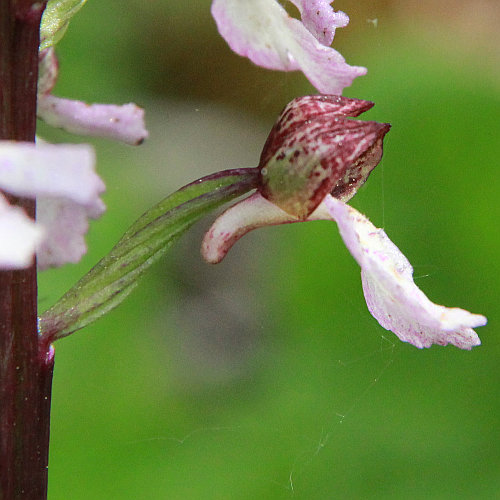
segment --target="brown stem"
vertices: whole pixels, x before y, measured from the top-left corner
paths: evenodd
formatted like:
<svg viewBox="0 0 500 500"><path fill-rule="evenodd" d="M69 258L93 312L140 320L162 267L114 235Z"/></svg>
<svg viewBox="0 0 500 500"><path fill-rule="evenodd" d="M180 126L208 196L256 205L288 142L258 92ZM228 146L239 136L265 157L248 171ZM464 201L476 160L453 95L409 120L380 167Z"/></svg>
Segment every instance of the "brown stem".
<svg viewBox="0 0 500 500"><path fill-rule="evenodd" d="M40 345L37 330L37 290L36 267L35 263L26 270L0 272L0 499L46 499L51 382L53 366L53 352L49 346ZM30 0L0 0L0 140L34 141L36 125L36 93L38 66L39 25L44 3ZM22 207L30 217L35 218L35 202L28 199L9 197L9 201Z"/></svg>

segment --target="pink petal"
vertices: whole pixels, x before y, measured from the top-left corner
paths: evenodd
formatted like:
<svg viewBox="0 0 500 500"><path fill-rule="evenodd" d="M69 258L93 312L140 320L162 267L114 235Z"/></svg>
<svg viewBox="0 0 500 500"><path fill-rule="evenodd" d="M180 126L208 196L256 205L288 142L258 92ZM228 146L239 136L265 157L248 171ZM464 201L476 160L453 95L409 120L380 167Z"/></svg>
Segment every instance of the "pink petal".
<svg viewBox="0 0 500 500"><path fill-rule="evenodd" d="M95 156L92 148L87 145L62 145L22 143L3 141L0 144L0 189L15 195L37 199L37 222L44 230L44 239L38 243L37 250L38 264L41 269L51 266L58 266L68 262L75 262L85 253L86 249L83 237L88 228L87 217L95 218L102 214L105 208L100 196L104 189L104 184L95 172L94 168Z"/></svg>
<svg viewBox="0 0 500 500"><path fill-rule="evenodd" d="M21 208L17 207L11 206L1 194L0 197L0 269L4 270L24 268L32 264L36 246L42 237L42 230L24 212Z"/></svg>
<svg viewBox="0 0 500 500"><path fill-rule="evenodd" d="M257 65L270 69L289 71L300 69L319 92L327 94L341 94L344 88L351 85L356 77L366 74L366 68L349 66L337 51L320 43L302 22L289 16L283 7L275 0L214 0L212 4L212 13L220 33L232 50L242 56L247 57ZM310 18L306 16L309 26L314 25Z"/></svg>
<svg viewBox="0 0 500 500"><path fill-rule="evenodd" d="M104 184L94 171L95 156L92 147L88 145L50 144L44 143L38 144L9 141L0 141L0 188L17 196L33 198L40 196L63 197L85 206L91 211L99 212L101 204L98 197L104 190Z"/></svg>
<svg viewBox="0 0 500 500"><path fill-rule="evenodd" d="M37 222L44 228L45 237L37 247L37 264L39 269L43 270L52 267L57 267L67 263L74 263L79 262L82 256L86 253L87 249L84 237L88 230L88 217L96 218L99 214L95 209L91 213L86 207L65 198L42 198L37 201ZM101 201L101 212L105 210Z"/></svg>
<svg viewBox="0 0 500 500"><path fill-rule="evenodd" d="M38 117L50 125L75 134L110 138L134 145L141 144L148 135L144 122L144 110L132 103L120 106L103 104L89 104L79 101L60 98L50 95L39 96L37 112Z"/></svg>
<svg viewBox="0 0 500 500"><path fill-rule="evenodd" d="M300 222L300 220L292 216L264 198L260 193L256 193L237 203L229 208L219 216L205 235L202 244L201 252L204 259L209 263L215 264L220 262L238 239L256 228L287 223ZM331 219L330 214L321 206L307 220Z"/></svg>
<svg viewBox="0 0 500 500"><path fill-rule="evenodd" d="M285 138L294 135L296 131L311 123L311 121L327 117L332 124L336 118L349 117L356 117L373 107L374 103L369 101L344 97L336 95L308 95L298 97L289 102L280 115L277 121L273 127L267 139L262 152L259 164L264 165L268 162L271 157L275 155L283 143Z"/></svg>
<svg viewBox="0 0 500 500"><path fill-rule="evenodd" d="M201 252L204 259L209 263L215 264L220 262L237 240L250 231L258 227L279 224L293 221L294 218L264 198L258 192L237 203L228 209L219 216L205 235L202 243Z"/></svg>
<svg viewBox="0 0 500 500"><path fill-rule="evenodd" d="M315 37L322 45L330 46L333 41L336 28L348 26L349 21L349 17L341 11L335 12L331 6L331 0L292 0L300 12L302 21L304 25Z"/></svg>
<svg viewBox="0 0 500 500"><path fill-rule="evenodd" d="M412 266L401 252L389 239L383 230L375 227L368 219L353 208L328 195L323 203L337 223L344 242L361 267L363 288L369 310L383 327L394 332L403 341L408 342L420 348L429 347L433 344L446 345L450 343L462 349L469 349L480 344L479 338L472 328L485 325L487 321L485 317L457 308L449 308L432 303L414 283Z"/></svg>

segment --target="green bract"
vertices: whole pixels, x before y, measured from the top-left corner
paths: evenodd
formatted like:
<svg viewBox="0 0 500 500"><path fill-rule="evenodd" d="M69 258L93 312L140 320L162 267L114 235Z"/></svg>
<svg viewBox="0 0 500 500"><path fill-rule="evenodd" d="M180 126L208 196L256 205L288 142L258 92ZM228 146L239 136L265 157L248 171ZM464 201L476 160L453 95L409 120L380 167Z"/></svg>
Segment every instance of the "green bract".
<svg viewBox="0 0 500 500"><path fill-rule="evenodd" d="M43 15L40 30L40 50L56 45L62 38L69 24L70 19L80 10L87 0L49 0Z"/></svg>
<svg viewBox="0 0 500 500"><path fill-rule="evenodd" d="M49 342L65 336L91 323L118 305L135 287L140 276L191 226L210 211L256 187L258 178L257 169L237 169L217 173L194 182L177 191L153 207L134 223L110 252L53 306L41 316L39 323L40 334Z"/></svg>

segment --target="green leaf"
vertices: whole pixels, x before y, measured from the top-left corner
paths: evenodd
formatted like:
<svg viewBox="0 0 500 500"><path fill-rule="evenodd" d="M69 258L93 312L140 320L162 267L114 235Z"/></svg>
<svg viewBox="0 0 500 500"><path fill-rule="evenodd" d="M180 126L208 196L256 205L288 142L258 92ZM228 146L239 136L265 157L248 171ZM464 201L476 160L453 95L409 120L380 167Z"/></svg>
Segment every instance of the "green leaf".
<svg viewBox="0 0 500 500"><path fill-rule="evenodd" d="M42 18L40 30L40 50L56 45L63 36L69 24L70 19L80 10L87 0L49 0L46 7Z"/></svg>
<svg viewBox="0 0 500 500"><path fill-rule="evenodd" d="M53 306L43 314L39 320L39 332L49 342L68 335L88 325L118 305L135 287L140 276L188 229L198 220L209 212L227 202L257 187L258 169L237 169L217 173L198 180L182 188L166 198L148 211L133 224L111 251Z"/></svg>

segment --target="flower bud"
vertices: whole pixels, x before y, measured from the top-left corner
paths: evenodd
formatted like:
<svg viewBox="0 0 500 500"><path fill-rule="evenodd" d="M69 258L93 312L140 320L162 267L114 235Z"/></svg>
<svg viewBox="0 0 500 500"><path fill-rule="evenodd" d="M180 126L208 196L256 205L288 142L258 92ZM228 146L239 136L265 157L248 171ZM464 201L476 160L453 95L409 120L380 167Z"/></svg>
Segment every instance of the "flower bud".
<svg viewBox="0 0 500 500"><path fill-rule="evenodd" d="M383 137L390 130L390 125L374 122L350 120L346 117L354 117L371 108L374 104L368 101L330 95L315 95L296 98L287 105L271 132L264 147L259 164L261 179L260 193L267 199L291 215L303 220L309 216L329 193L344 201L349 200L366 180L371 171L381 159Z"/></svg>
<svg viewBox="0 0 500 500"><path fill-rule="evenodd" d="M41 50L39 54L38 89L38 94L42 96L50 94L56 84L59 66L57 57L53 47L49 47L49 48Z"/></svg>

